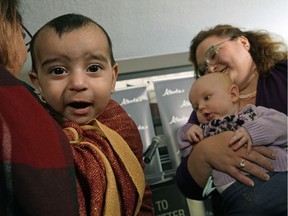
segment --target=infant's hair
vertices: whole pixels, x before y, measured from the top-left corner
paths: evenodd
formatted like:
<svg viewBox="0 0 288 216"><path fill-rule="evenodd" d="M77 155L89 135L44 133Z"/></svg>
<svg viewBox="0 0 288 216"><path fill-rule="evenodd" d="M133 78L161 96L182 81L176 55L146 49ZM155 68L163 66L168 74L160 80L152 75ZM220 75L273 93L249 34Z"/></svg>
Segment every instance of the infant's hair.
<svg viewBox="0 0 288 216"><path fill-rule="evenodd" d="M50 28L54 29L59 36L60 38L63 34L71 32L76 29L78 29L89 24L94 24L99 28L100 28L106 37L108 42L108 50L110 54L110 58L112 66L113 66L117 63L116 62L114 58L112 47L112 42L108 34L104 28L99 24L90 18L80 14L71 13L63 15L62 15L55 18L50 21L40 28L35 34L32 38L30 46L32 65L32 70L36 72L35 56L35 52L34 48L35 44L35 41L40 33L46 28Z"/></svg>
<svg viewBox="0 0 288 216"><path fill-rule="evenodd" d="M233 85L234 84L230 77L228 75L218 72L213 72L215 73L210 73L206 75L202 76L195 80L195 81L192 85L192 86L196 84L198 82L208 79L213 80L214 85L215 84L217 84L221 83L221 87L223 85L224 87L224 85L228 86L228 87Z"/></svg>

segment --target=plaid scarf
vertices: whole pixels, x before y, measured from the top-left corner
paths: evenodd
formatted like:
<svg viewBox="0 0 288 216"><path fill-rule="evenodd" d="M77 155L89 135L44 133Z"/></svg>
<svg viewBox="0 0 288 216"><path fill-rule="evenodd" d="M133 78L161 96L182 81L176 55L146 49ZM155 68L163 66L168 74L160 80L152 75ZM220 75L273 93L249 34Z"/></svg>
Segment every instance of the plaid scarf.
<svg viewBox="0 0 288 216"><path fill-rule="evenodd" d="M0 65L0 98L1 102L0 111L0 138L1 142L0 147L0 215L23 215L36 216L79 215L73 158L70 146L64 134L58 125L35 99L19 81Z"/></svg>
<svg viewBox="0 0 288 216"><path fill-rule="evenodd" d="M136 215L140 208L145 187L144 173L137 159L123 138L116 132L94 119L85 125L80 126L72 122L64 122L63 127L66 134L72 145L72 149L76 166L76 170L78 182L78 193L80 208L80 215L91 215L95 216L108 215L118 215L129 216Z"/></svg>
<svg viewBox="0 0 288 216"><path fill-rule="evenodd" d="M97 118L101 123L112 129L118 133L127 143L137 158L143 170L145 166L143 159L143 147L141 137L138 129L135 123L124 109L117 102L112 99L111 98L108 104L103 113L99 116ZM138 216L153 216L155 215L153 207L152 198L152 193L150 187L147 182L146 182L142 205L139 212L138 211Z"/></svg>
<svg viewBox="0 0 288 216"><path fill-rule="evenodd" d="M144 170L145 165L143 161L143 149L141 137L136 124L122 107L115 101L111 99L103 112L97 119L103 124L107 126L117 132L127 143L137 158L143 170ZM152 202L152 193L149 186L146 182L144 195L142 199L143 200L139 213L138 211L138 216L151 216L155 215ZM45 103L39 98L39 94L35 90L35 89L25 83L23 83L26 87L37 99L42 105L50 114L56 120L61 124L63 124L62 117L53 110L49 105Z"/></svg>

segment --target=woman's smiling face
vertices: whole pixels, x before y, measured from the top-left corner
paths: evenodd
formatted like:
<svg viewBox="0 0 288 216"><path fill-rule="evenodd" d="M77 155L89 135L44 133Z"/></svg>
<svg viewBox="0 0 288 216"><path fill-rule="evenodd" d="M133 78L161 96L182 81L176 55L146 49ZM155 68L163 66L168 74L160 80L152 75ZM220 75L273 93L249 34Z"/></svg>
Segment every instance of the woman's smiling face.
<svg viewBox="0 0 288 216"><path fill-rule="evenodd" d="M244 90L247 86L246 85L251 78L256 67L256 66L249 52L250 46L249 42L247 38L242 36L235 38L237 39L230 40L226 37L210 36L202 41L197 48L196 53L197 64L200 65L207 64L207 67L206 73L220 72L229 75L233 82L239 87L240 91ZM206 62L207 51L217 44L221 44L218 46L216 46L217 50L217 58L213 64L208 64Z"/></svg>

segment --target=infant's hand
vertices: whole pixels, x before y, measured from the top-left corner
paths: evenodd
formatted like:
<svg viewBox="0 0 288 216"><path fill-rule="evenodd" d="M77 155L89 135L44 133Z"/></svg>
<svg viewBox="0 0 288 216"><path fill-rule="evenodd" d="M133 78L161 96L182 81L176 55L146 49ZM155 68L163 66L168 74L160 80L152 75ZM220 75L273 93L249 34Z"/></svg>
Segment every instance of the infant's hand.
<svg viewBox="0 0 288 216"><path fill-rule="evenodd" d="M186 134L187 138L188 141L192 143L195 142L197 143L204 139L203 133L203 130L197 125L193 125L187 130Z"/></svg>
<svg viewBox="0 0 288 216"><path fill-rule="evenodd" d="M246 145L247 149L247 153L250 153L252 148L252 140L248 132L244 127L240 127L239 129L235 131L234 135L229 142L229 146L233 146L233 150L236 151L244 145Z"/></svg>

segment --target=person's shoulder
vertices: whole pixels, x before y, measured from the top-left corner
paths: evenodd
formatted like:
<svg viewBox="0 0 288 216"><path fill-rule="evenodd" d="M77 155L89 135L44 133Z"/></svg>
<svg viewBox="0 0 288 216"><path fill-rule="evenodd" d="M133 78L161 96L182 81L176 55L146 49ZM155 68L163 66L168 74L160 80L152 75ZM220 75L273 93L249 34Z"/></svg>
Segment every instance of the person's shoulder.
<svg viewBox="0 0 288 216"><path fill-rule="evenodd" d="M115 121L118 120L117 123L120 119L124 118L131 119L127 112L124 109L121 105L114 100L112 99L110 99L105 109L97 118L99 121L105 124L109 121L113 120L114 122L111 124L115 124Z"/></svg>
<svg viewBox="0 0 288 216"><path fill-rule="evenodd" d="M122 106L114 100L110 98L110 100L104 111L97 118L101 123L105 125L119 133L122 137L125 137L128 133L133 131L135 134L139 133L138 128L135 122L134 121Z"/></svg>
<svg viewBox="0 0 288 216"><path fill-rule="evenodd" d="M0 84L1 88L3 86L21 86L21 81L14 76L5 68L0 65Z"/></svg>
<svg viewBox="0 0 288 216"><path fill-rule="evenodd" d="M281 61L275 64L271 71L271 73L275 73L277 74L281 73L286 74L287 77L287 59L282 61Z"/></svg>
<svg viewBox="0 0 288 216"><path fill-rule="evenodd" d="M278 115L282 115L283 117L287 117L287 115L275 109L262 106L258 106L256 107L255 105L255 111L256 109L258 113L262 112L261 113L267 112L265 113L273 113Z"/></svg>
<svg viewBox="0 0 288 216"><path fill-rule="evenodd" d="M261 83L263 82L268 83L266 82L273 84L273 86L276 82L277 84L282 83L286 83L287 79L287 60L284 60L277 63L270 69L269 73L268 73L261 75L260 74L259 81ZM266 87L268 86L266 85L265 85Z"/></svg>

